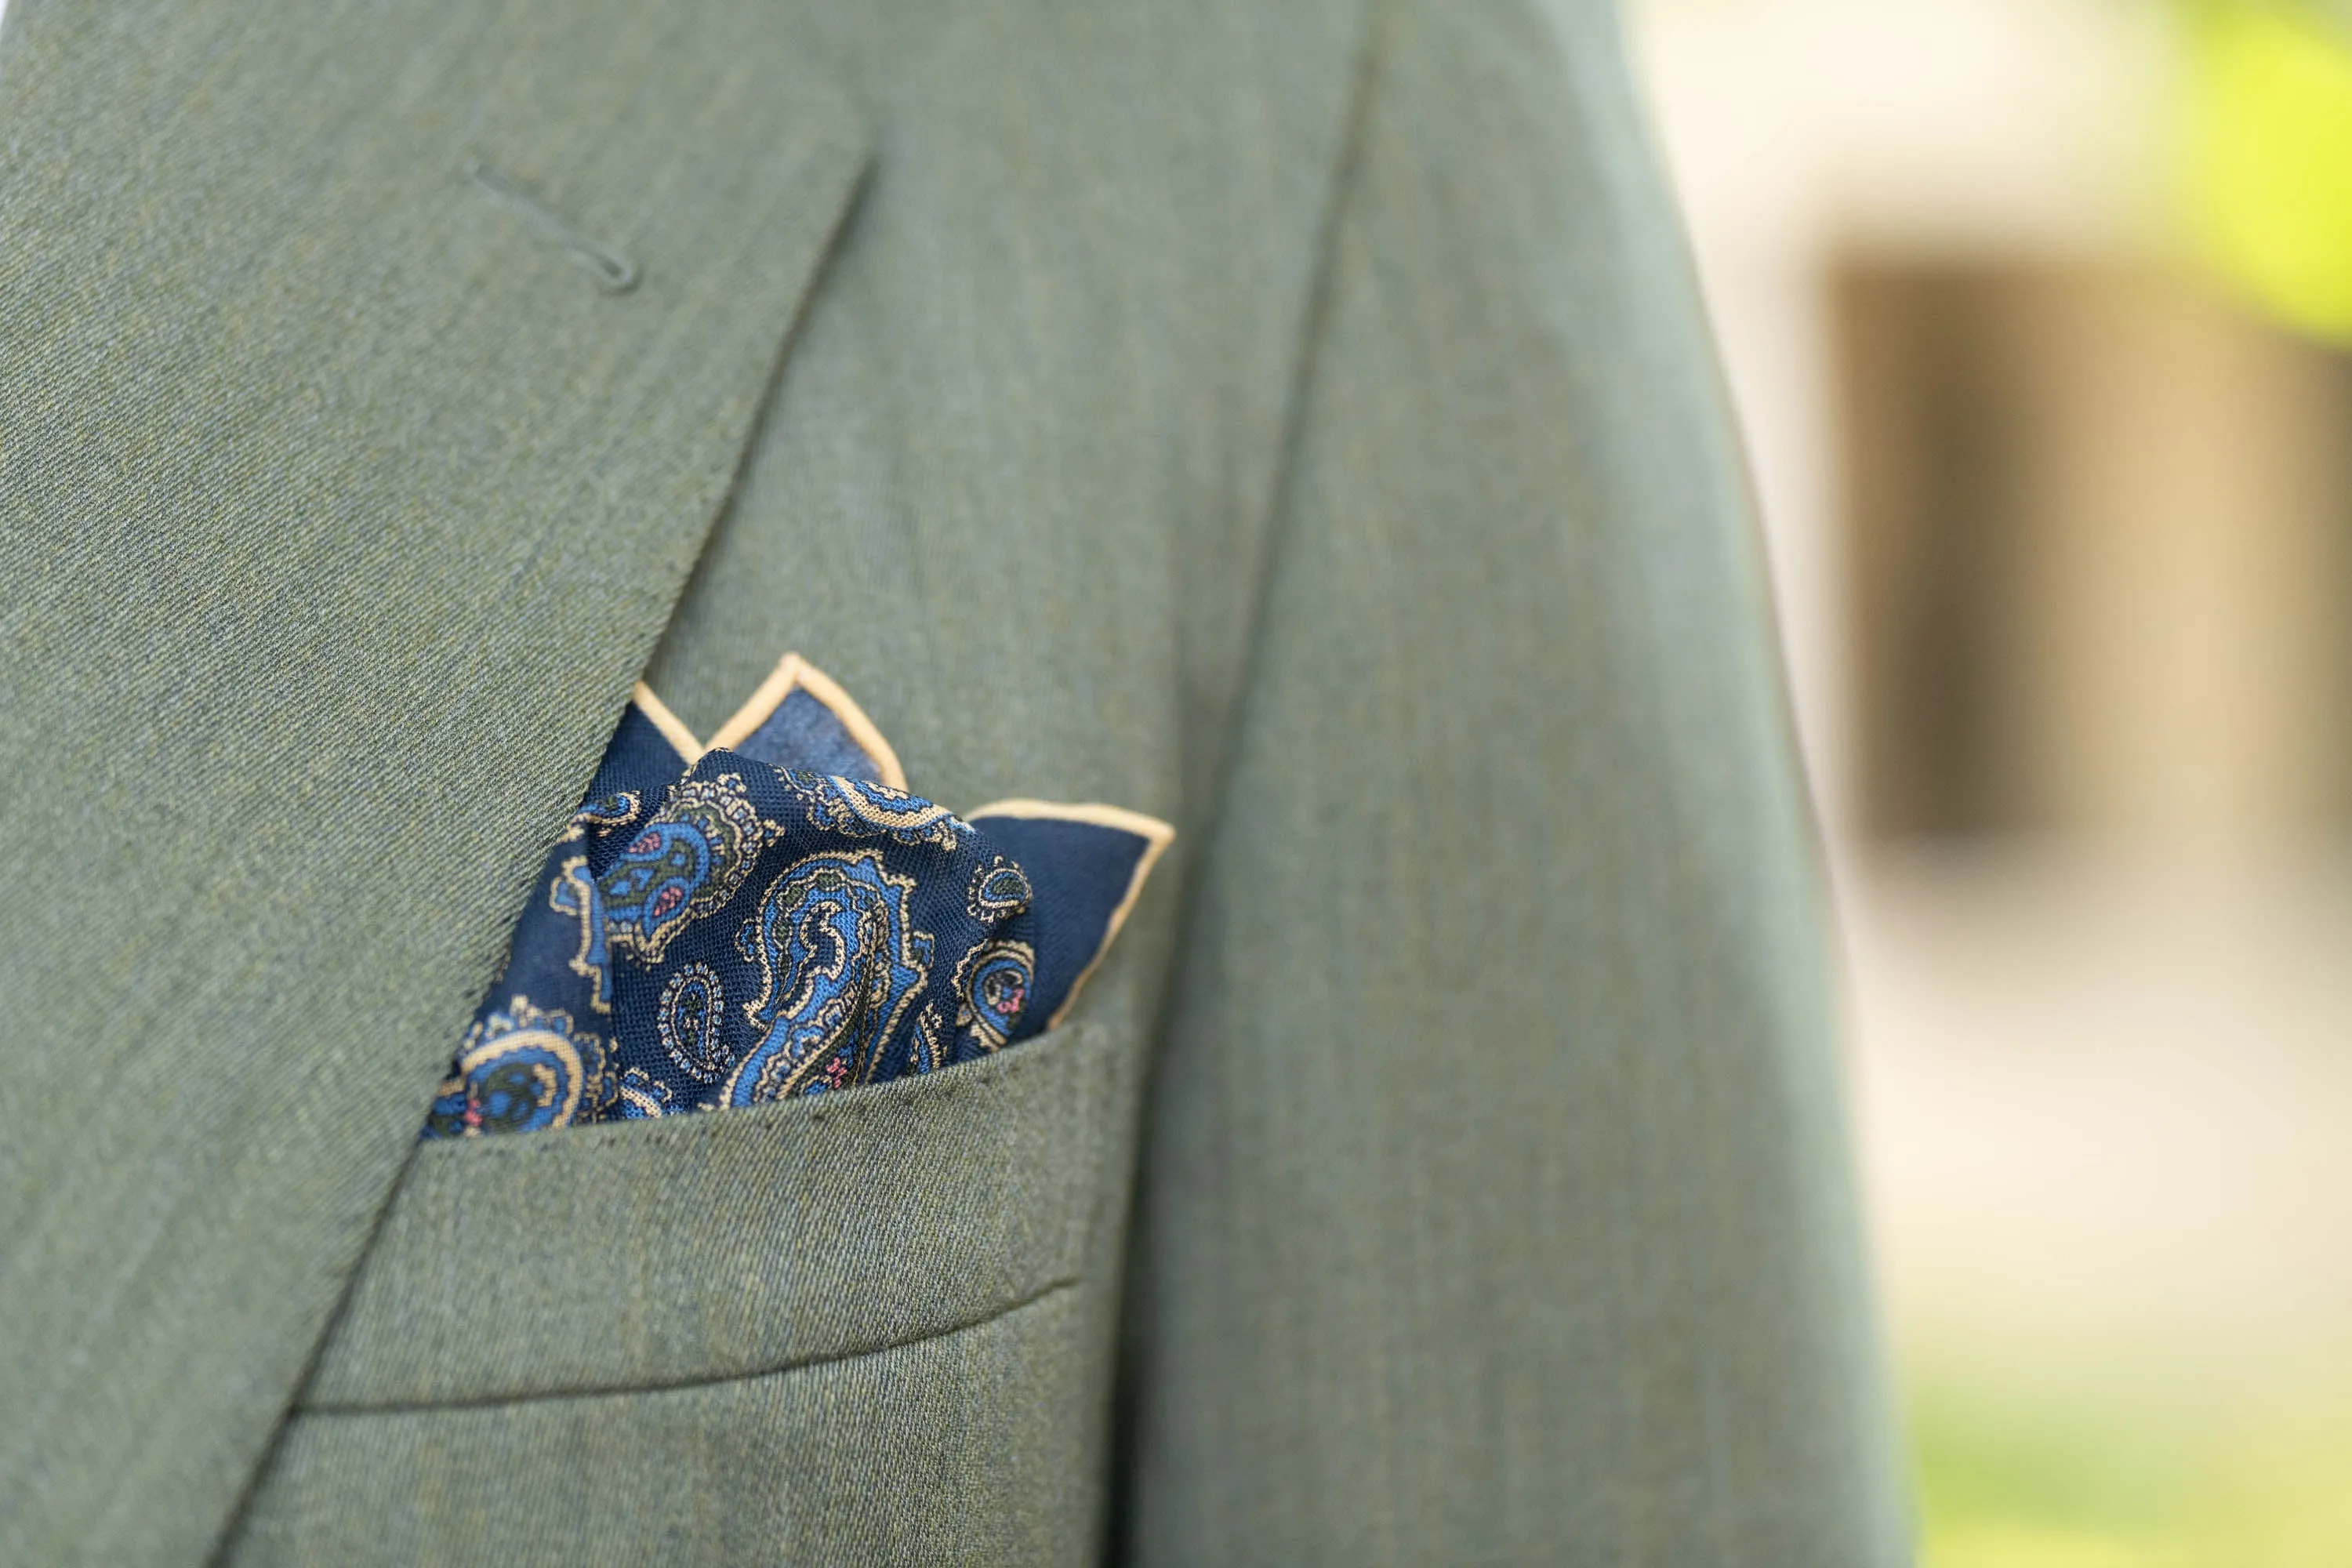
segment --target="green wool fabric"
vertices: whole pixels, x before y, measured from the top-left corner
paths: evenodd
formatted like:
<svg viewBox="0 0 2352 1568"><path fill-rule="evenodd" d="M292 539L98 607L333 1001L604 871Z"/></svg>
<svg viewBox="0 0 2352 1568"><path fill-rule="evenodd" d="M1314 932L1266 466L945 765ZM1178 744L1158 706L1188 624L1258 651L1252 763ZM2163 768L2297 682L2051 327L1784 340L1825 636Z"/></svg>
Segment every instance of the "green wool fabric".
<svg viewBox="0 0 2352 1568"><path fill-rule="evenodd" d="M0 934L0 1562L50 1563L1896 1563L1910 1552L1845 1153L1815 869L1740 474L1684 256L1602 0L1013 0L429 3L11 0L0 37L0 831L16 867ZM961 809L1014 795L1109 803L1168 818L1180 836L1067 1026L985 1062L839 1097L659 1121L418 1146L424 1107L635 679L706 735L793 649L840 681L889 737L918 793Z"/></svg>

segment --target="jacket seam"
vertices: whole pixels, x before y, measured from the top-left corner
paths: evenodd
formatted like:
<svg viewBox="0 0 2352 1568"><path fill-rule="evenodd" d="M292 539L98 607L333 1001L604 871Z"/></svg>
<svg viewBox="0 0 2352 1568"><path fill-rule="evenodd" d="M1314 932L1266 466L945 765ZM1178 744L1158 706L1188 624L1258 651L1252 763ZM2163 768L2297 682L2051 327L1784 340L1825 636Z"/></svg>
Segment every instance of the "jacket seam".
<svg viewBox="0 0 2352 1568"><path fill-rule="evenodd" d="M433 1399L325 1404L297 1406L290 1414L297 1420L317 1417L357 1417L488 1409L722 1387L894 1352L978 1330L1076 1288L1081 1277L1073 1275L1054 1279L1010 1302L992 1307L979 1314L908 1337L723 1373L581 1387Z"/></svg>

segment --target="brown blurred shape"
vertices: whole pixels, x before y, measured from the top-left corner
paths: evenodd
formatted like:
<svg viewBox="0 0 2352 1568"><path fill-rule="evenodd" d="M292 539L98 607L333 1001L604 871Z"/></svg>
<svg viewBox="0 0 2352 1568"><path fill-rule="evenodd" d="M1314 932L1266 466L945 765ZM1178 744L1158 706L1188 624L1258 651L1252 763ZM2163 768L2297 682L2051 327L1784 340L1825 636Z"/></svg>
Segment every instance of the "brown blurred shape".
<svg viewBox="0 0 2352 1568"><path fill-rule="evenodd" d="M2339 356L2256 324L2191 286L2147 270L2029 260L1859 256L1836 268L1832 283L1841 385L1861 827L1874 839L2053 831L2172 854L2251 847L2347 817L2352 753L2352 371Z"/></svg>

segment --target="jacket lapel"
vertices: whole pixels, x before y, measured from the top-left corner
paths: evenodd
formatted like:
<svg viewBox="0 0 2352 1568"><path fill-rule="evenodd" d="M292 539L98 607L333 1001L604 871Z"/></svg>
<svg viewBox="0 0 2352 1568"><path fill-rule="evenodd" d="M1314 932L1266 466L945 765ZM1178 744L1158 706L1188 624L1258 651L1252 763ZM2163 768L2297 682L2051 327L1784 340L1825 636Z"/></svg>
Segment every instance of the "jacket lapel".
<svg viewBox="0 0 2352 1568"><path fill-rule="evenodd" d="M409 1149L452 1042L494 968L530 870L586 775L727 491L805 291L831 246L866 160L863 127L839 94L790 57L759 0L688 6L574 0L439 7L268 3L76 6L16 0L0 48L0 831L15 871L0 924L0 1557L28 1562L195 1560L226 1525Z"/></svg>

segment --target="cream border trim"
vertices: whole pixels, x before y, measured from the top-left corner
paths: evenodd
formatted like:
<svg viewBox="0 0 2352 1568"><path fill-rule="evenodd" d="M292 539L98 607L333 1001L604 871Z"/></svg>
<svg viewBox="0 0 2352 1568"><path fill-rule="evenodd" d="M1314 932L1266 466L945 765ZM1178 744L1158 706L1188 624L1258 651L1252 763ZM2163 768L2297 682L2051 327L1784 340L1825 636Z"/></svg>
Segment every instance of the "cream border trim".
<svg viewBox="0 0 2352 1568"><path fill-rule="evenodd" d="M837 683L795 653L787 653L745 703L712 736L708 749L729 748L750 737L766 721L795 689L803 689L832 711L856 742L872 758L884 775L878 782L901 792L908 790L908 779L896 753L870 719Z"/></svg>
<svg viewBox="0 0 2352 1568"><path fill-rule="evenodd" d="M661 733L681 753L688 768L698 762L706 749L691 731L644 681L640 680L634 688L632 699Z"/></svg>
<svg viewBox="0 0 2352 1568"><path fill-rule="evenodd" d="M965 814L965 820L976 823L990 816L1073 821L1113 827L1144 837L1148 843L1133 871L1128 889L1108 920L1106 931L1091 959L1072 984L1069 994L1047 1023L1047 1028L1058 1026L1068 1015L1087 981L1102 963L1139 898L1149 874L1177 834L1171 825L1140 813L1097 803L1069 805L1024 798L996 802Z"/></svg>
<svg viewBox="0 0 2352 1568"><path fill-rule="evenodd" d="M741 705L713 735L709 743L712 749L731 747L751 735L769 718L798 683L804 662L796 653L787 653Z"/></svg>

